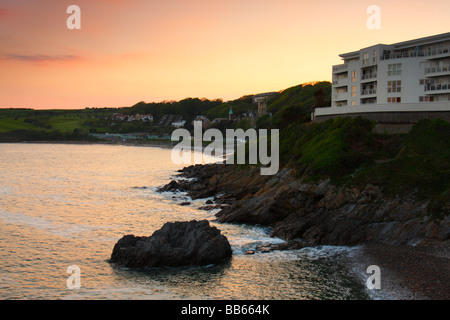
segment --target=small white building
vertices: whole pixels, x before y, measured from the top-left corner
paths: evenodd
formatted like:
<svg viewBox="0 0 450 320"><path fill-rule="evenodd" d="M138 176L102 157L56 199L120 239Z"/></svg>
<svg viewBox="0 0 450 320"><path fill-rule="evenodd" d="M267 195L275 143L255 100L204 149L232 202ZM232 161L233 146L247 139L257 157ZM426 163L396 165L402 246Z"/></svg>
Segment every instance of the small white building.
<svg viewBox="0 0 450 320"><path fill-rule="evenodd" d="M173 122L172 123L171 125L176 128L179 128L184 126L186 122L185 120L182 120Z"/></svg>
<svg viewBox="0 0 450 320"><path fill-rule="evenodd" d="M153 116L150 114L143 114L145 115L141 115L141 117L142 121L147 122L153 122Z"/></svg>

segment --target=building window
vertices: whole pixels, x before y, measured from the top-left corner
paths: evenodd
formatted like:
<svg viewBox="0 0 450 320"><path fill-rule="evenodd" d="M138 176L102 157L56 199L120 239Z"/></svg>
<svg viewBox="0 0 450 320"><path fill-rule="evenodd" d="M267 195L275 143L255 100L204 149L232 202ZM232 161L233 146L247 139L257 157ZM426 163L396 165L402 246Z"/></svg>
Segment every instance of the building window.
<svg viewBox="0 0 450 320"><path fill-rule="evenodd" d="M398 92L401 92L401 81L399 80L395 81L388 81L388 89L387 87L388 93Z"/></svg>
<svg viewBox="0 0 450 320"><path fill-rule="evenodd" d="M364 53L363 55L363 59L362 63L363 61L363 66L368 65L369 59L369 53Z"/></svg>
<svg viewBox="0 0 450 320"><path fill-rule="evenodd" d="M435 82L431 79L420 79L420 85L425 85L432 84Z"/></svg>
<svg viewBox="0 0 450 320"><path fill-rule="evenodd" d="M356 105L356 100L352 100L351 103L352 107L354 105Z"/></svg>
<svg viewBox="0 0 450 320"><path fill-rule="evenodd" d="M428 96L420 96L419 98L419 102L434 102L434 97L430 96L432 97Z"/></svg>
<svg viewBox="0 0 450 320"><path fill-rule="evenodd" d="M388 76L402 75L401 74L401 63L396 63L398 64L389 64L388 67Z"/></svg>
<svg viewBox="0 0 450 320"><path fill-rule="evenodd" d="M355 70L356 71L352 71L352 82L356 82L357 80L357 71Z"/></svg>
<svg viewBox="0 0 450 320"><path fill-rule="evenodd" d="M346 106L347 106L347 101L337 101L336 104L337 107Z"/></svg>
<svg viewBox="0 0 450 320"><path fill-rule="evenodd" d="M356 86L352 86L352 97L356 97Z"/></svg>
<svg viewBox="0 0 450 320"><path fill-rule="evenodd" d="M376 64L377 62L377 52L375 49L373 52L373 63Z"/></svg>
<svg viewBox="0 0 450 320"><path fill-rule="evenodd" d="M389 102L387 103L401 103L401 97L389 97L387 101Z"/></svg>

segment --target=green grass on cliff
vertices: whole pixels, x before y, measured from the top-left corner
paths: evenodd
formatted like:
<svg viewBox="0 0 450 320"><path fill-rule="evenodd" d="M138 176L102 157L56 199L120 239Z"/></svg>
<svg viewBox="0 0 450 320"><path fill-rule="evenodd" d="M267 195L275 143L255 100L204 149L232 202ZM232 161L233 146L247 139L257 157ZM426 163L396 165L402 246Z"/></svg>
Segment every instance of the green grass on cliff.
<svg viewBox="0 0 450 320"><path fill-rule="evenodd" d="M386 193L397 194L414 193L418 198L431 199L427 210L436 218L441 218L450 213L450 123L443 120L423 120L416 124L408 134L403 137L400 150L391 161L374 165L356 175L355 180L372 183L384 186Z"/></svg>
<svg viewBox="0 0 450 320"><path fill-rule="evenodd" d="M307 125L303 124L298 124L287 127L281 131L280 140L280 145L281 163L296 169L297 173L302 176L314 177L321 178L325 176L339 180L354 172L360 165L373 159L376 153L380 153L379 143L371 132L373 124L370 121L360 118L353 119L349 118L337 118L320 123L315 123Z"/></svg>
<svg viewBox="0 0 450 320"><path fill-rule="evenodd" d="M373 123L368 120L360 118L336 118L322 123L304 124L294 124L282 130L280 136L280 159L281 165L293 168L299 177L309 179L318 180L329 178L336 184L361 185L371 183L382 187L385 193L390 195L401 194L414 194L419 198L430 199L429 212L434 216L438 218L449 214L450 192L450 123L443 120L423 120L416 124L408 134L400 135L388 135L372 133Z"/></svg>

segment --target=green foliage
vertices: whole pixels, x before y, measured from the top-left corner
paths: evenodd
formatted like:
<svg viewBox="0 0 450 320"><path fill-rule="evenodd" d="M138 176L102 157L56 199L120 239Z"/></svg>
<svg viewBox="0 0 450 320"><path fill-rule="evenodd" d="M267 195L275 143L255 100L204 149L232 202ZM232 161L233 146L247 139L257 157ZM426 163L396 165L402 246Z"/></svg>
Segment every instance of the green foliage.
<svg viewBox="0 0 450 320"><path fill-rule="evenodd" d="M358 172L353 181L361 183L371 183L383 186L386 193L391 194L400 194L413 193L420 198L430 199L428 210L434 218L440 218L449 214L450 192L450 124L443 120L423 120L416 124L403 139L399 151L391 161L375 164Z"/></svg>
<svg viewBox="0 0 450 320"><path fill-rule="evenodd" d="M298 106L306 113L311 113L313 108L318 107L325 107L331 105L331 82L317 82L319 83L294 86L285 90L275 99L268 104L268 111L274 114L281 110L282 108L286 108L292 106Z"/></svg>
<svg viewBox="0 0 450 320"><path fill-rule="evenodd" d="M50 123L50 118L48 117L28 117L24 119L25 124L26 123L29 123L35 126L40 127L47 129L53 128L52 127ZM14 119L17 120L18 120L18 116Z"/></svg>
<svg viewBox="0 0 450 320"><path fill-rule="evenodd" d="M119 112L129 115L140 114L152 114L156 122L165 114L170 114L174 115L178 114L183 116L184 119L190 122L198 115L204 115L207 111L223 104L223 101L219 99L213 100L194 98L188 98L178 101L151 103L140 102L129 108L122 108Z"/></svg>
<svg viewBox="0 0 450 320"><path fill-rule="evenodd" d="M239 114L245 112L252 111L256 111L257 107L252 101L253 96L244 96L244 97L218 105L210 109L206 113L207 117L212 120L215 118L228 118L228 113L231 107L234 114Z"/></svg>
<svg viewBox="0 0 450 320"><path fill-rule="evenodd" d="M450 123L443 120L422 120L414 126L407 135L381 135L372 132L373 123L362 118L336 118L324 122L311 124L293 123L280 131L280 165L294 168L299 177L316 180L330 178L333 183L364 186L369 183L380 186L386 194L393 195L413 194L422 199L429 199L428 212L433 218L440 219L450 213Z"/></svg>
<svg viewBox="0 0 450 320"><path fill-rule="evenodd" d="M263 126L267 128L277 128L281 129L286 127L293 123L299 122L303 123L311 121L311 113L315 107L326 107L331 105L331 83L327 82L319 82L315 84L298 85L287 89L271 100L268 104L267 110L273 114L273 117L270 122L266 121L260 123L261 128Z"/></svg>
<svg viewBox="0 0 450 320"><path fill-rule="evenodd" d="M342 177L352 172L364 162L370 159L372 150L371 148L375 143L371 133L372 127L372 123L368 120L360 118L337 118L320 123L315 123L308 125L292 125L281 131L280 138L280 153L284 155L282 159L283 162L296 168L301 174L313 177L317 176L338 177Z"/></svg>
<svg viewBox="0 0 450 320"><path fill-rule="evenodd" d="M6 141L10 142L15 141L96 141L97 139L92 137L88 135L78 128L76 128L70 133L66 132L62 132L55 130L48 131L38 130L15 130L11 132L5 133L0 133L0 141Z"/></svg>

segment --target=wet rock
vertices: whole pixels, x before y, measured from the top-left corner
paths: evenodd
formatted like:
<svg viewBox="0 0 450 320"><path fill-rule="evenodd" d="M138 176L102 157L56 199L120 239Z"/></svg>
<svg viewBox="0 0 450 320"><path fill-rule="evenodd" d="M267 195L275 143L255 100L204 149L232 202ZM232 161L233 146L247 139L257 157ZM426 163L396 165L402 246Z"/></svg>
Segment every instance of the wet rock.
<svg viewBox="0 0 450 320"><path fill-rule="evenodd" d="M215 226L210 226L207 220L198 221L195 220L187 222L167 222L161 229L156 231L149 237L141 236L127 235L120 239L115 245L112 252L110 262L122 266L134 268L139 267L181 266L190 265L204 265L220 263L231 257L232 253L231 247L226 237Z"/></svg>
<svg viewBox="0 0 450 320"><path fill-rule="evenodd" d="M301 249L303 248L311 245L311 243L304 240L299 239L296 239L277 244L268 244L257 246L255 249L256 252L265 253L274 251L279 250L279 251L290 250L294 250Z"/></svg>
<svg viewBox="0 0 450 320"><path fill-rule="evenodd" d="M426 245L441 241L448 241L450 233L450 216L445 216L440 222L427 218L429 200L417 198L413 195L394 196L383 194L382 187L369 184L346 187L333 185L329 180L314 183L295 178L291 170L282 169L274 176L261 176L258 168L248 167L244 169L230 165L189 166L181 171L181 176L188 178L196 178L188 181L179 180L179 188L187 192L193 199L214 197L214 203L203 207L204 210L221 209L216 215L218 222L251 224L273 227L271 236L289 240L301 238L315 245L355 245L371 242L394 244Z"/></svg>
<svg viewBox="0 0 450 320"><path fill-rule="evenodd" d="M180 185L177 181L173 180L170 183L162 187L158 188L158 191L161 192L165 192L172 191L172 192L180 190Z"/></svg>

